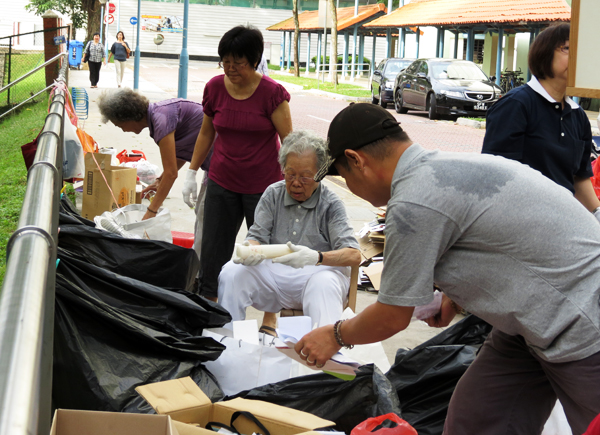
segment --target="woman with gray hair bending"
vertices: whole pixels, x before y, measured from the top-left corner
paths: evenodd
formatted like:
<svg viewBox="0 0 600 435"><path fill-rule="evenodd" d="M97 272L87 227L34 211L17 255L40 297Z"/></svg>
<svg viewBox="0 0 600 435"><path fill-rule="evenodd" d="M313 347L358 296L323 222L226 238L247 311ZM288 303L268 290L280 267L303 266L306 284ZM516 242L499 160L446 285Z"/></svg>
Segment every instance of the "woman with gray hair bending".
<svg viewBox="0 0 600 435"><path fill-rule="evenodd" d="M104 124L109 121L124 131L138 134L147 127L150 135L158 145L160 150L163 172L154 183L143 190L142 195L151 192L157 192L143 219L154 218L178 176L178 170L187 162L191 160L194 150L195 143L203 121L203 108L200 103L178 98L152 103L144 96L128 88L123 88L116 90L104 91L97 100ZM204 195L206 191L206 175L196 205L196 216L194 249L200 258L200 254L202 235L202 225L204 206ZM210 160L210 155L201 167L206 174L209 168Z"/></svg>
<svg viewBox="0 0 600 435"><path fill-rule="evenodd" d="M317 170L327 157L323 140L312 133L305 131L295 131L285 137L278 158L285 179L269 186L262 196L256 208L254 223L247 233L245 245L287 244L292 253L267 261L264 255L255 253L245 258L235 257L223 267L218 280L218 302L230 312L234 321L244 319L247 305L273 314L283 309L302 309L317 325L326 325L334 322L340 318L348 293L351 266L359 264L361 260L359 246L347 217L344 205L338 196L320 183L313 180Z"/></svg>

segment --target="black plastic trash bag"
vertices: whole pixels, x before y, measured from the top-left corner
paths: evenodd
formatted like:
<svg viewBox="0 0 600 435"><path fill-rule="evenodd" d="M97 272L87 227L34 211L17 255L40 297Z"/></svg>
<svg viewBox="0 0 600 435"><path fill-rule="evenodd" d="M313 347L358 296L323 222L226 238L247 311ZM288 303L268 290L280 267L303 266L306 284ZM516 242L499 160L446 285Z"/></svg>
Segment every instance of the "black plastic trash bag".
<svg viewBox="0 0 600 435"><path fill-rule="evenodd" d="M92 221L82 217L78 212L76 208L73 204L69 199L67 195L61 194L61 199L59 203L59 225L68 224L75 224L84 225L92 227L95 227L95 223Z"/></svg>
<svg viewBox="0 0 600 435"><path fill-rule="evenodd" d="M354 380L350 381L345 381L324 373L294 378L242 392L235 396L264 401L311 413L319 417L336 422L335 429L349 434L356 425L368 418L393 412L400 416L400 410L397 397L393 388L389 381L372 363L362 367Z"/></svg>
<svg viewBox="0 0 600 435"><path fill-rule="evenodd" d="M73 257L121 275L136 279L165 289L195 291L194 281L199 269L199 260L194 250L185 248L162 241L123 238L118 235L84 225L61 225L59 235L59 246Z"/></svg>
<svg viewBox="0 0 600 435"><path fill-rule="evenodd" d="M187 376L191 376L212 400L219 400L223 395L215 379L203 366L201 362L217 359L225 347L214 340L201 336L203 327L219 327L232 319L222 308L216 310L198 305L183 291L178 293L112 272L73 257L59 247L56 286L53 397L53 407L113 411L136 411L143 401L133 389L139 385ZM143 261L137 265L145 269Z"/></svg>
<svg viewBox="0 0 600 435"><path fill-rule="evenodd" d="M491 326L474 315L470 315L426 342L411 350L398 350L394 364L386 375L397 392L402 412L402 417L418 431L419 435L438 435L442 433L450 399L458 381L475 358L477 351L491 330Z"/></svg>

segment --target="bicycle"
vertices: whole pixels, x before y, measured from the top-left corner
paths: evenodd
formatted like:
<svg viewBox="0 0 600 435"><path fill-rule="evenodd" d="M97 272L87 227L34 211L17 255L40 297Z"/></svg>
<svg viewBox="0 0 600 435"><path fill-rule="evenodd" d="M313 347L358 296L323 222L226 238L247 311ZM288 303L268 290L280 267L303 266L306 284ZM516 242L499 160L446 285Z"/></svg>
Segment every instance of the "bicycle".
<svg viewBox="0 0 600 435"><path fill-rule="evenodd" d="M500 83L500 87L502 90L503 94L505 94L511 90L524 84L524 80L520 76L523 74L520 67L518 71L510 71L506 69L504 73L501 74Z"/></svg>

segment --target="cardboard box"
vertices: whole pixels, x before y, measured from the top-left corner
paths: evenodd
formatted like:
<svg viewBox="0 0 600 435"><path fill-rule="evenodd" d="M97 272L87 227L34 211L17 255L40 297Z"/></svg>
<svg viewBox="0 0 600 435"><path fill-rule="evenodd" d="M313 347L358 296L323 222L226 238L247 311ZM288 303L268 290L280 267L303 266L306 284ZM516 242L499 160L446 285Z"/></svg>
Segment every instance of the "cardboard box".
<svg viewBox="0 0 600 435"><path fill-rule="evenodd" d="M106 211L111 211L116 208L135 203L137 171L133 168L128 168L116 166L111 166L111 154L87 153L85 156L85 177L83 187L82 214L83 217L90 220ZM118 203L116 205L108 188L107 183L111 188ZM101 173L93 158L95 157L103 173Z"/></svg>
<svg viewBox="0 0 600 435"><path fill-rule="evenodd" d="M54 415L50 435L165 435L181 435L174 426L170 417L166 415L133 414L125 413L71 410L63 409L57 409Z"/></svg>
<svg viewBox="0 0 600 435"><path fill-rule="evenodd" d="M333 422L320 418L308 413L261 401L238 398L228 401L213 403L194 382L190 377L166 381L137 387L136 391L153 407L158 414L165 414L170 416L181 435L215 435L214 431L205 429L207 422L218 422L229 425L233 414L237 411L247 411L253 414L265 427L273 435L294 435L311 431L315 429L333 426ZM244 435L250 435L255 432L262 432L256 425L244 417L240 417L235 422L235 426Z"/></svg>

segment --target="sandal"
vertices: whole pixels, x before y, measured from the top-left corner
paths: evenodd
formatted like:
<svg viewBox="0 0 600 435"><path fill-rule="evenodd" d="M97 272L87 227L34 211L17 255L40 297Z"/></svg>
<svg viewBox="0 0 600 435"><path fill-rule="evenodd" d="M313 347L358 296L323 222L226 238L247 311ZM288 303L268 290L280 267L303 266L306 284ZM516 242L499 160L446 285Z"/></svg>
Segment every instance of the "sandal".
<svg viewBox="0 0 600 435"><path fill-rule="evenodd" d="M277 333L275 328L266 325L262 325L259 330L259 333L263 333L270 336L274 337L278 337Z"/></svg>

